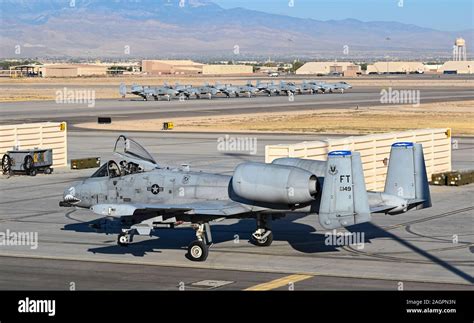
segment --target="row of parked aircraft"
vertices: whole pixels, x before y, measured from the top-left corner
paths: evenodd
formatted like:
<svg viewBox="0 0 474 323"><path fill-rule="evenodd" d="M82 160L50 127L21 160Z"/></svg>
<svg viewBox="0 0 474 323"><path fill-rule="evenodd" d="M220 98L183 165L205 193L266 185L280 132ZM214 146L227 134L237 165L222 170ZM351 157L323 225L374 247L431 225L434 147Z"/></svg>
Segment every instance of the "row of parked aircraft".
<svg viewBox="0 0 474 323"><path fill-rule="evenodd" d="M133 84L129 91L124 83L120 84L120 94L124 97L128 94L133 94L141 97L145 101L153 99L157 101L161 98L165 99L169 101L173 98L189 99L193 97L198 99L204 97L211 99L218 95L223 95L228 98L244 96L249 97L255 96L262 93L269 96L276 95L286 95L288 96L307 93L311 94L340 92L344 94L344 91L352 88L352 86L346 82L328 83L321 81L304 81L300 84L282 81L277 84L273 82L262 83L258 80L254 86L250 80L246 85L218 84L212 85L207 83L202 86L182 85L177 83L173 86L166 84L155 87Z"/></svg>

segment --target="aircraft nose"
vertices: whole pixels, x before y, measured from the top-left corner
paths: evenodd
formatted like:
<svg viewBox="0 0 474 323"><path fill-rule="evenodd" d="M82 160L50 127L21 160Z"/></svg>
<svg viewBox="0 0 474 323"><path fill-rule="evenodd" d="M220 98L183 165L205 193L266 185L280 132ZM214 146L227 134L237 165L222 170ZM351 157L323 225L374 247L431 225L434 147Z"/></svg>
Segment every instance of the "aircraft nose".
<svg viewBox="0 0 474 323"><path fill-rule="evenodd" d="M77 187L75 186L71 186L64 191L63 196L63 204L67 204L72 205L79 203L81 200L78 196L77 191Z"/></svg>

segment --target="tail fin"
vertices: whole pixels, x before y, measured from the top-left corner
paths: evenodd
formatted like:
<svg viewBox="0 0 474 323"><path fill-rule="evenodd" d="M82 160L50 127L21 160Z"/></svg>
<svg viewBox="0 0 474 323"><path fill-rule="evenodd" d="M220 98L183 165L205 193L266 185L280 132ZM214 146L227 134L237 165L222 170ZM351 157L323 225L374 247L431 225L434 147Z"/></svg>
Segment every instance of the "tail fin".
<svg viewBox="0 0 474 323"><path fill-rule="evenodd" d="M122 97L125 97L127 93L127 88L125 84L126 83L121 83L119 88L119 92Z"/></svg>
<svg viewBox="0 0 474 323"><path fill-rule="evenodd" d="M371 215L365 183L360 155L358 152L342 151L334 151L329 153L327 163L322 192L319 213L319 223L326 229L330 229L371 221Z"/></svg>
<svg viewBox="0 0 474 323"><path fill-rule="evenodd" d="M399 142L393 144L391 149L388 170L385 185L384 193L397 196L407 200L409 206L419 209L431 207L431 201L429 187L425 165L422 145L417 143L407 142Z"/></svg>

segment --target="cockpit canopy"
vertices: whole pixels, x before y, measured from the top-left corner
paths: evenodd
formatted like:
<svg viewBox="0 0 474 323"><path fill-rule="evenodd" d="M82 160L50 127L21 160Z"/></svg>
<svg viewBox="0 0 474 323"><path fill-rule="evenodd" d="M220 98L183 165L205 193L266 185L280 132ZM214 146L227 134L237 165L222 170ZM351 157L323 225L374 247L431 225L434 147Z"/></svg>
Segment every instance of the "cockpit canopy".
<svg viewBox="0 0 474 323"><path fill-rule="evenodd" d="M120 157L121 160L119 164L113 160L108 161L108 162L100 167L91 177L92 178L108 177L113 178L142 172L158 168L159 166L150 153L134 140L123 135L120 135L117 140L114 147L114 154Z"/></svg>
<svg viewBox="0 0 474 323"><path fill-rule="evenodd" d="M144 148L134 140L123 135L120 135L116 141L114 149L114 153L124 159L140 165L143 169L148 170L154 169L159 166L150 153Z"/></svg>

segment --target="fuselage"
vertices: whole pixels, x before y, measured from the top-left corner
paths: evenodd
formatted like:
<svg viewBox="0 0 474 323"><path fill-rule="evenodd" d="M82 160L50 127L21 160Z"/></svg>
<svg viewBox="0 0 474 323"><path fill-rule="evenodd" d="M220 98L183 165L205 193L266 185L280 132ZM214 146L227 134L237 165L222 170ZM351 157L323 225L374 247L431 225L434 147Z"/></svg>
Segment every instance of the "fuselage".
<svg viewBox="0 0 474 323"><path fill-rule="evenodd" d="M80 207L88 208L94 205L104 203L112 204L131 203L144 203L148 204L155 203L159 204L172 203L185 203L209 200L222 200L229 199L228 188L232 176L205 173L199 172L189 172L164 169L159 169L151 171L114 177L105 176L103 177L92 177L79 182L64 192L64 199L68 200L68 195L73 197L78 200L73 204Z"/></svg>

